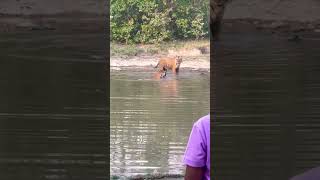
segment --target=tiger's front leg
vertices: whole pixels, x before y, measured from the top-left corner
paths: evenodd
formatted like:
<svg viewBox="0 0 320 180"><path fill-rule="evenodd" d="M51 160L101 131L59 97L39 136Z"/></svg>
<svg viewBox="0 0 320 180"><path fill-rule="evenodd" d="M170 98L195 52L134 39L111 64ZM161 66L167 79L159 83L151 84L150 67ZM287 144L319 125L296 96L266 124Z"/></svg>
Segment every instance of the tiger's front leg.
<svg viewBox="0 0 320 180"><path fill-rule="evenodd" d="M173 64L172 69L173 74L176 74L177 73L176 68L175 64L174 66Z"/></svg>

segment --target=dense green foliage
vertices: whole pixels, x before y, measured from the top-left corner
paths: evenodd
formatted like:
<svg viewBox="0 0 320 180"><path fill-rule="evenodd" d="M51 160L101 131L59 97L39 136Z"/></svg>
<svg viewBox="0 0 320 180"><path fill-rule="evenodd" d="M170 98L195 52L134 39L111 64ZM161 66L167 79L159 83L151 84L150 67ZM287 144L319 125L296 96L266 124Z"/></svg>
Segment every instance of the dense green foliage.
<svg viewBox="0 0 320 180"><path fill-rule="evenodd" d="M112 40L121 42L132 43L155 43L167 40L178 39L186 39L203 37L208 35L208 10L209 0L131 0L111 0L110 16L111 36Z"/></svg>

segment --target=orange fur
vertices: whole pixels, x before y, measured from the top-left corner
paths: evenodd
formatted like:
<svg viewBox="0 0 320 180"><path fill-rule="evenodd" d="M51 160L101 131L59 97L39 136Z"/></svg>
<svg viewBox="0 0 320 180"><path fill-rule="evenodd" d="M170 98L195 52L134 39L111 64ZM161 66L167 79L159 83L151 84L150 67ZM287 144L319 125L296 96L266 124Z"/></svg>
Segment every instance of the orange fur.
<svg viewBox="0 0 320 180"><path fill-rule="evenodd" d="M175 79L167 79L169 80L161 81L161 83L159 85L160 94L162 97L166 97L164 99L164 101L172 101L172 99L167 97L178 97L179 93L179 85L177 80Z"/></svg>
<svg viewBox="0 0 320 180"><path fill-rule="evenodd" d="M161 58L158 63L155 67L156 68L158 68L160 70L166 70L171 69L173 73L177 73L179 70L180 65L182 62L182 58L181 56L177 56L173 58L169 57L165 58Z"/></svg>
<svg viewBox="0 0 320 180"><path fill-rule="evenodd" d="M161 79L165 77L166 75L166 70L162 69L158 70L158 71L154 73L154 78L157 79Z"/></svg>

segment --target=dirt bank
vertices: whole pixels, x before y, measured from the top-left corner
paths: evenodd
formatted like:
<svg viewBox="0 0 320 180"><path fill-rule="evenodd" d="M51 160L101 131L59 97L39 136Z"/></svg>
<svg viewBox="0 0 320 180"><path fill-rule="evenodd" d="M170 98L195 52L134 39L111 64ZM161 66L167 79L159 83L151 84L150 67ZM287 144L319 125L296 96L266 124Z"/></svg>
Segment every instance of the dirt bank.
<svg viewBox="0 0 320 180"><path fill-rule="evenodd" d="M123 68L128 68L133 67L131 68L144 67L155 67L160 57L159 55L154 55L152 56L136 56L124 58L125 57L111 57L110 62L110 66L112 70L120 70ZM203 70L210 71L210 58L209 54L205 54L207 55L189 56L183 56L183 62L182 62L180 67L192 70Z"/></svg>
<svg viewBox="0 0 320 180"><path fill-rule="evenodd" d="M120 70L124 68L135 68L142 67L147 68L156 66L156 65L161 57L173 57L177 55L182 57L183 60L181 64L180 68L185 68L193 70L210 70L210 43L209 39L200 39L198 40L190 40L170 41L157 44L139 44L129 45L121 44L113 42L110 47L110 65L112 70Z"/></svg>
<svg viewBox="0 0 320 180"><path fill-rule="evenodd" d="M319 33L320 31L320 21L305 22L299 21L277 20L265 20L257 19L251 18L253 19L246 18L248 19L225 19L222 24L222 31L235 31L233 30L242 31L248 31L246 32L255 31L267 31L281 33L289 33L312 32Z"/></svg>
<svg viewBox="0 0 320 180"><path fill-rule="evenodd" d="M88 13L100 15L106 15L107 11L106 10L109 6L109 2L104 0L66 0L68 1L62 0L6 0L0 0L0 14L5 15L51 15L65 13L72 13L76 12L81 13Z"/></svg>
<svg viewBox="0 0 320 180"><path fill-rule="evenodd" d="M260 0L249 0L245 1L237 0L233 0L227 6L224 16L224 22L231 26L235 23L239 23L240 22L249 24L254 26L258 29L271 29L283 32L292 32L309 31L320 32L320 2L317 0L274 0L270 1Z"/></svg>
<svg viewBox="0 0 320 180"><path fill-rule="evenodd" d="M107 1L101 0L97 0L93 1L89 0L70 0L66 1L62 0L13 0L2 0L0 3L0 32L10 32L34 30L50 30L73 31L94 31L103 29L105 31L106 29L109 4Z"/></svg>
<svg viewBox="0 0 320 180"><path fill-rule="evenodd" d="M89 14L59 14L57 15L45 15L47 16L37 15L20 16L6 15L0 16L0 32L6 32L31 31L43 30L52 31L58 31L75 32L73 31L82 32L95 31L100 32L98 31L104 32L108 28L106 25L106 20L104 16Z"/></svg>
<svg viewBox="0 0 320 180"><path fill-rule="evenodd" d="M224 16L225 19L251 19L253 18L261 20L278 20L301 21L313 21L320 20L320 2L317 0L272 0L268 1L264 0L248 0L244 1L238 0L233 0L229 5L228 3Z"/></svg>

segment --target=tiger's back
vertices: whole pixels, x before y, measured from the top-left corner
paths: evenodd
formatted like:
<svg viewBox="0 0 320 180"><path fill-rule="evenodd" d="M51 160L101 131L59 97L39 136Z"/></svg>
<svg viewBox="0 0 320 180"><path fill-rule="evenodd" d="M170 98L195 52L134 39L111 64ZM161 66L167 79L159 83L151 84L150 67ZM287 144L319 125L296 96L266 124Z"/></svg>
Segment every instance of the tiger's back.
<svg viewBox="0 0 320 180"><path fill-rule="evenodd" d="M166 70L171 69L173 73L177 73L179 71L180 65L182 62L182 57L180 56L175 56L177 57L173 57L161 58L158 63L155 67L156 68L158 68L160 70Z"/></svg>

